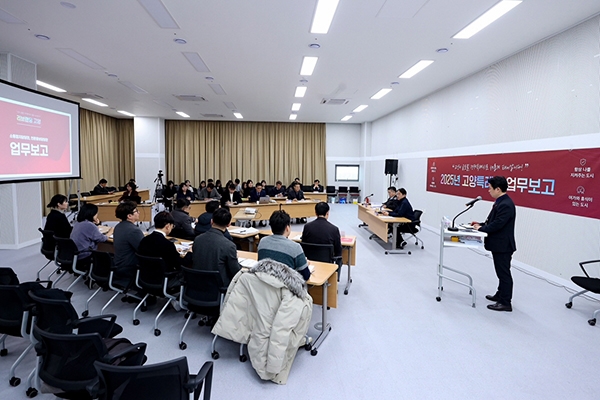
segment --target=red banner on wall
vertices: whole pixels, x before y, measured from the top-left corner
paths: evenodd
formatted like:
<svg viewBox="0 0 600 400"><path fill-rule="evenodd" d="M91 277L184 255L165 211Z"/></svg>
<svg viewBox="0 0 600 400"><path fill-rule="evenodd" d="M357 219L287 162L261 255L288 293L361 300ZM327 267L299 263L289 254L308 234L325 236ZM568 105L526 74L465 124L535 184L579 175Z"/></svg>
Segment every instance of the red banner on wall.
<svg viewBox="0 0 600 400"><path fill-rule="evenodd" d="M531 208L600 219L600 183L596 176L600 171L600 149L584 149L496 154L447 157L428 158L427 191L472 198L482 195L483 199L493 200L487 192L487 178L498 175L506 177L509 184L508 193L516 205Z"/></svg>

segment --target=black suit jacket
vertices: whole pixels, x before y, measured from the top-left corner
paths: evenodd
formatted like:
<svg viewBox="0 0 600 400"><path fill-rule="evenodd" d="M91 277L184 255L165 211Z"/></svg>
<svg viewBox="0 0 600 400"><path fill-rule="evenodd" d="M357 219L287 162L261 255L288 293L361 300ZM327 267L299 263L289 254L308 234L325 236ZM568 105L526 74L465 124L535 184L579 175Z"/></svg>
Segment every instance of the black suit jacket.
<svg viewBox="0 0 600 400"><path fill-rule="evenodd" d="M513 200L506 194L496 199L491 211L486 220L481 226L479 231L489 234L485 239L485 249L492 252L507 253L513 253L516 249L516 244L514 234L514 228L516 216L516 210Z"/></svg>
<svg viewBox="0 0 600 400"><path fill-rule="evenodd" d="M318 217L317 219L305 225L303 229L302 237L302 241L306 243L317 244L334 244L334 256L341 256L342 254L341 238L339 230L336 226L330 223L326 218Z"/></svg>
<svg viewBox="0 0 600 400"><path fill-rule="evenodd" d="M155 231L142 239L138 248L138 254L150 257L162 257L170 271L178 271L181 267L182 259L173 242L170 241L160 232Z"/></svg>
<svg viewBox="0 0 600 400"><path fill-rule="evenodd" d="M230 199L230 195L228 189L227 192L220 198L221 206L225 206L228 201L229 203ZM242 203L242 198L239 192L238 193L237 191L233 193L233 202L236 204Z"/></svg>

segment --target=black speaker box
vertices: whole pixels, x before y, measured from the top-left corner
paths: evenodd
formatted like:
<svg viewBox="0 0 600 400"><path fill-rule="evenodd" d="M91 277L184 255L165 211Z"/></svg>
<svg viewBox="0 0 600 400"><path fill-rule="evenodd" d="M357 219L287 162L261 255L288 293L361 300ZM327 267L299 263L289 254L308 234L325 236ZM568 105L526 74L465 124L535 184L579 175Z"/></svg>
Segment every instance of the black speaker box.
<svg viewBox="0 0 600 400"><path fill-rule="evenodd" d="M397 175L398 173L398 160L396 159L386 159L385 162L385 174L388 175Z"/></svg>

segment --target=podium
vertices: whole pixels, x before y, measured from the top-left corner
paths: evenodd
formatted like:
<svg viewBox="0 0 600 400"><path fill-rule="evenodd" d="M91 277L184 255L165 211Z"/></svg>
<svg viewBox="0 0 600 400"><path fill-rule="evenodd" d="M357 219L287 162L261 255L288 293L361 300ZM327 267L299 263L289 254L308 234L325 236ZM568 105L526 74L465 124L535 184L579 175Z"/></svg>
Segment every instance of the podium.
<svg viewBox="0 0 600 400"><path fill-rule="evenodd" d="M442 219L440 226L440 254L437 274L438 276L438 295L435 300L441 301L443 288L443 280L446 279L469 288L469 292L472 296L472 307L476 307L476 291L473 285L473 280L471 276L465 272L444 265L444 256L445 248L457 247L460 248L483 248L483 240L488 234L472 229L467 229L461 228L457 231L452 231L448 230L447 220ZM462 281L447 275L446 270L468 278L468 284Z"/></svg>

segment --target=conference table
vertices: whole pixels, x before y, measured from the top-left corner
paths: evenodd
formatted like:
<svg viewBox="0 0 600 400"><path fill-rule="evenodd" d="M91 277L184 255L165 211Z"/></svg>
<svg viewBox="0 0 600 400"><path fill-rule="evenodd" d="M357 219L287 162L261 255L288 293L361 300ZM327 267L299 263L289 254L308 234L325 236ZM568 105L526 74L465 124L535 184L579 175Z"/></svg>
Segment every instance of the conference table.
<svg viewBox="0 0 600 400"><path fill-rule="evenodd" d="M118 202L119 198L123 195L123 191L115 192L111 194L104 194L88 196L82 196L79 200L83 203L111 202ZM150 200L149 193L149 189L142 189L137 192L142 201L146 201Z"/></svg>
<svg viewBox="0 0 600 400"><path fill-rule="evenodd" d="M120 204L117 202L105 202L96 204L98 208L98 219L101 221L120 221L120 219L116 217L115 213L116 207ZM136 208L139 212L139 222L147 222L152 225L153 221L153 208L155 205L155 203L141 203L143 204L138 204Z"/></svg>
<svg viewBox="0 0 600 400"><path fill-rule="evenodd" d="M388 224L392 224L392 229L391 248L394 249L398 232L398 227L402 224L411 223L412 221L406 218L400 218L382 215L375 209L358 203L358 219L368 225L368 229L374 234L369 238L371 239L375 236L379 237L383 242L387 243L391 240L388 239ZM385 250L385 254L406 254L410 255L411 251Z"/></svg>
<svg viewBox="0 0 600 400"><path fill-rule="evenodd" d="M289 214L291 218L306 218L315 216L315 206L318 201L308 200L303 200L299 201L273 201L269 203L242 203L230 206L230 210L232 215L232 222L241 221L253 221L268 220L274 211L284 210ZM246 212L246 209L255 209L256 213L250 213Z"/></svg>
<svg viewBox="0 0 600 400"><path fill-rule="evenodd" d="M316 201L323 202L327 202L327 193L323 192L304 192L305 198Z"/></svg>

